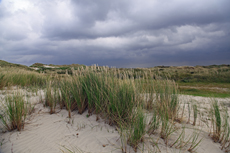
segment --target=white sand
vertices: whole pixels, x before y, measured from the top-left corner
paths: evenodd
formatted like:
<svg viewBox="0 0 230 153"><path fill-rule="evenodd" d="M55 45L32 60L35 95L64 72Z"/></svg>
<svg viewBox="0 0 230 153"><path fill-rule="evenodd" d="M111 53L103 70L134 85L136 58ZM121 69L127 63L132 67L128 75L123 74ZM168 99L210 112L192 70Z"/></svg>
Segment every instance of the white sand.
<svg viewBox="0 0 230 153"><path fill-rule="evenodd" d="M39 101L39 96L34 95L28 100L32 103L37 103L35 106L35 112L29 116L24 129L20 132L15 130L11 132L0 133L0 153L7 153L11 152L16 153L56 153L64 151L64 152L68 152L63 146L75 152L107 153L111 152L116 153L121 153L121 145L119 133L114 126L110 126L101 119L98 122L95 115L88 117L86 112L80 115L76 111L72 112L72 120L67 119L68 113L65 109L61 110L57 109L58 113L50 115L48 108L44 108L42 104ZM208 135L208 129L203 122L198 121L196 127L203 129L200 135L203 139L197 150L198 153L220 153L225 152L220 149L220 143L214 143ZM191 99L204 108L204 111L209 106L210 100L209 98L186 96L180 95L180 101L187 101ZM161 152L187 152L189 151L167 147L162 139L159 139L159 135L153 135L152 138L157 141ZM172 135L169 141L169 145L173 143L180 133L178 131ZM193 132L193 129L186 128L186 132L187 136ZM223 99L219 98L218 100L230 104L230 99ZM128 147L127 152L134 152L132 148ZM143 152L147 152L151 149L145 147ZM195 128L190 124L184 124L188 127ZM176 127L182 127L182 125L177 122ZM157 151L156 146L155 151L152 148L152 152ZM148 146L147 140L145 145ZM193 121L191 117L191 123ZM139 149L138 152L142 152Z"/></svg>
<svg viewBox="0 0 230 153"><path fill-rule="evenodd" d="M48 109L43 109L42 103L36 106L36 111L33 116L33 118L29 124L25 125L25 129L20 132L16 131L4 133L1 139L4 139L2 148L2 152L8 152L12 150L16 153L16 152L20 152L24 153L28 152L39 153L37 152L50 153L54 153L61 152L60 148L61 149L66 150L62 147L63 145L72 150L76 150L79 149L91 152L108 152L114 149L111 145L104 147L101 145L109 145L108 140L112 142L116 142L119 137L118 133L113 128L108 125L103 123L97 122L95 116L87 117L85 112L83 115L79 115L76 113L72 113L73 117L73 120L71 120L71 124L68 123L69 119L67 118L68 114L67 110L62 110L59 113L50 115L51 114L47 113Z"/></svg>

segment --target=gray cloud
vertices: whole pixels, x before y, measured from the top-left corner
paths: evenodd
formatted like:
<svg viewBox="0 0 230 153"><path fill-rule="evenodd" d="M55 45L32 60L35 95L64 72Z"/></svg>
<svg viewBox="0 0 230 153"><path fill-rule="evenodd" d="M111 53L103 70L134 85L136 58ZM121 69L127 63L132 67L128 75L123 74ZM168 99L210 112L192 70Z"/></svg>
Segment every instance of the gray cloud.
<svg viewBox="0 0 230 153"><path fill-rule="evenodd" d="M38 62L58 64L69 64L76 63L89 65L94 64L122 67L149 67L159 65L188 65L229 64L230 58L230 0L190 0L186 1L182 0L148 0L144 1L138 0L119 0L115 1L101 0L52 0L48 1L36 0L32 1L26 0L1 0L0 5L0 58L11 62L29 65Z"/></svg>

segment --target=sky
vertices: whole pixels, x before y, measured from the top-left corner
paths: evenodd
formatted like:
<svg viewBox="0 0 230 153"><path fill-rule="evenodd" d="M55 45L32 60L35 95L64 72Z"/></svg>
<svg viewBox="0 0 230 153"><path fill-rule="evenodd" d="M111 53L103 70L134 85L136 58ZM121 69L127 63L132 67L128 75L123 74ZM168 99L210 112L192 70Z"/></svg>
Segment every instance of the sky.
<svg viewBox="0 0 230 153"><path fill-rule="evenodd" d="M88 65L97 64L101 66L125 67L129 68L140 67L152 67L161 65L168 66L181 66L185 65L192 66L199 65L226 64L230 64L230 0L0 0L0 59L10 62L29 66L35 63L54 64L58 65L67 64L81 64Z"/></svg>

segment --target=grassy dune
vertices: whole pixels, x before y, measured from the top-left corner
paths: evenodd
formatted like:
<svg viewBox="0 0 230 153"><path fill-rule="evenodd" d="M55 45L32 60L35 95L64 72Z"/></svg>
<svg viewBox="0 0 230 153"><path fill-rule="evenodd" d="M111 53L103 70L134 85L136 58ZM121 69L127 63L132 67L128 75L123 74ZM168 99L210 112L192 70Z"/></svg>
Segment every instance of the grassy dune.
<svg viewBox="0 0 230 153"><path fill-rule="evenodd" d="M158 77L158 79L167 79L174 80L178 84L179 88L181 94L185 94L198 96L211 97L230 97L230 65L212 65L208 66L194 66L196 67L188 66L180 66L176 67L168 66L159 66L151 68L136 68L132 69L124 68L119 68L120 73L125 73L127 72L132 73L134 78L141 77L147 73L151 72L151 73ZM83 65L74 64L70 65L48 65L55 68L47 68L44 64L38 63L34 63L31 67L39 68L38 72L42 72L49 75L53 75L57 74L62 75L66 74L73 75L73 71L81 67L87 67Z"/></svg>
<svg viewBox="0 0 230 153"><path fill-rule="evenodd" d="M200 139L198 129L195 127L200 109L198 105L184 104L180 104L178 96L180 92L186 93L186 87L182 88L178 86L177 82L181 83L184 73L197 74L188 76L189 87L194 85L196 81L204 83L216 80L216 77L219 76L217 83L230 82L226 76L230 73L228 66L220 67L221 71L219 73L217 68L208 68L207 73L205 67L198 67L198 69L159 68L141 69L120 69L104 67L95 66L71 67L71 73L59 75L58 70L50 76L46 73L40 73L23 69L10 68L0 68L0 87L18 86L27 88L32 87L39 89L43 88L45 92L45 97L44 106L49 108L51 114L56 113L57 106L68 111L68 116L70 120L72 116L72 112L77 110L80 115L88 110L88 116L93 114L97 115L97 119L102 118L110 125L117 126L122 143L121 152L126 152L127 145L131 146L136 152L139 148L139 144L146 142L146 134L149 138L157 133L160 139L164 140L166 146L174 147L179 146L180 149L192 152L198 147L202 139ZM215 142L219 142L224 150L229 151L230 142L229 135L230 131L228 115L221 106L215 101L210 104L209 114L211 118L210 127L210 136ZM28 112L28 106L21 95L16 94L5 98L6 112L1 117L2 122L8 131L15 129L20 130L24 127L24 121ZM194 132L187 141L183 140L185 136L185 130L176 128L175 123L181 123L184 117L185 108L189 110L188 119L188 124L190 121L190 113L193 119ZM172 142L170 139L172 134L181 130L181 134ZM201 87L198 91L194 90L194 93L204 91ZM152 141L158 149L157 142ZM178 72L178 78L173 75ZM185 81L181 86L187 86ZM218 73L212 73L215 69ZM145 114L151 114L150 118ZM230 94L227 90L225 94ZM230 88L226 84L225 87Z"/></svg>

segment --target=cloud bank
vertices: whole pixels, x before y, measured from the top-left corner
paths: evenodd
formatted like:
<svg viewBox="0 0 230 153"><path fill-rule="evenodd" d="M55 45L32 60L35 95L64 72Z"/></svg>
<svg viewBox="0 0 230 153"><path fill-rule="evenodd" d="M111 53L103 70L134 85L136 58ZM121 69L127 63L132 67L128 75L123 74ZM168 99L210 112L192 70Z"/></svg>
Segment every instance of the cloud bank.
<svg viewBox="0 0 230 153"><path fill-rule="evenodd" d="M122 67L151 67L159 65L195 65L226 64L230 64L230 0L224 0L147 0L143 1L139 0L118 0L114 1L102 0L51 0L47 1L41 0L2 0L0 3L0 59L15 63L30 65L36 62L51 64L70 64L75 63L88 65L95 64Z"/></svg>

